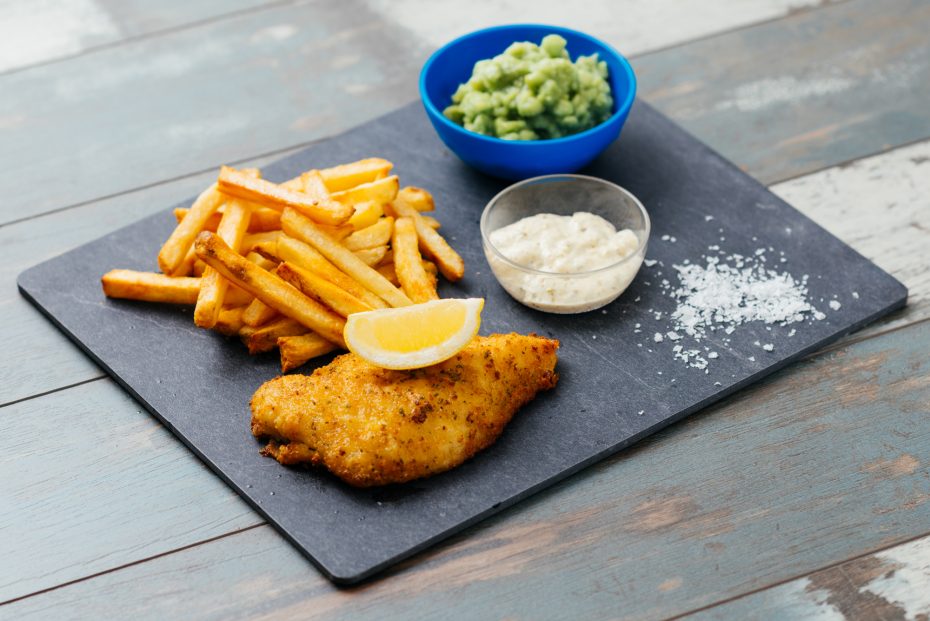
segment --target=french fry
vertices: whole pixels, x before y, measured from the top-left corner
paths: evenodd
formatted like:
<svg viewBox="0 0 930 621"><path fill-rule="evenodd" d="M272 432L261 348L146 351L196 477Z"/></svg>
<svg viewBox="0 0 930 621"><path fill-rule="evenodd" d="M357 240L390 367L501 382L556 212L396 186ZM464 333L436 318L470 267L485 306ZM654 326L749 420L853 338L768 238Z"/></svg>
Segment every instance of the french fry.
<svg viewBox="0 0 930 621"><path fill-rule="evenodd" d="M395 286L400 286L400 282L397 277L394 262L389 262L387 263L383 263L375 268L379 273Z"/></svg>
<svg viewBox="0 0 930 621"><path fill-rule="evenodd" d="M355 256L362 260L367 265L372 267L376 266L382 262L389 251L387 246L380 246L378 247L365 249L354 252Z"/></svg>
<svg viewBox="0 0 930 621"><path fill-rule="evenodd" d="M280 230L280 212L270 208L259 207L252 210L249 226L249 232L251 233ZM223 210L222 206L219 210L209 217L201 229L216 232L222 215ZM188 208L175 208L173 212L178 224L182 221L188 212Z"/></svg>
<svg viewBox="0 0 930 621"><path fill-rule="evenodd" d="M322 337L312 332L296 336L278 337L277 344L280 352L282 372L287 372L305 364L308 360L329 353L335 349L334 345Z"/></svg>
<svg viewBox="0 0 930 621"><path fill-rule="evenodd" d="M373 310L373 308L339 287L309 271L292 264L284 262L277 267L275 273L307 295L326 305L344 317L348 317L352 313L363 312Z"/></svg>
<svg viewBox="0 0 930 621"><path fill-rule="evenodd" d="M202 277L204 271L206 267L206 265L201 259L196 259L192 269L192 275L198 278Z"/></svg>
<svg viewBox="0 0 930 621"><path fill-rule="evenodd" d="M208 232L201 232L195 242L198 256L225 277L233 282L282 314L295 320L344 348L343 332L344 320L275 275L258 267L233 251L215 234ZM292 209L286 209L284 214L294 214L310 223L310 220Z"/></svg>
<svg viewBox="0 0 930 621"><path fill-rule="evenodd" d="M464 275L464 263L461 257L449 245L441 235L425 223L419 212L408 204L401 198L390 204L390 209L395 217L410 217L414 223L419 243L420 250L436 263L441 273L449 280L453 282L460 280Z"/></svg>
<svg viewBox="0 0 930 621"><path fill-rule="evenodd" d="M105 274L101 279L103 291L107 297L177 304L195 304L200 287L200 279L191 277L173 277L162 274L121 269L115 269Z"/></svg>
<svg viewBox="0 0 930 621"><path fill-rule="evenodd" d="M296 320L286 317L282 317L274 321L258 328L244 326L239 333L242 340L247 346L251 355L273 350L277 345L277 340L282 337L291 336L297 336L308 332L308 328Z"/></svg>
<svg viewBox="0 0 930 621"><path fill-rule="evenodd" d="M376 223L384 214L383 204L372 201L367 201L355 204L356 211L350 219L349 223L353 228L356 231L366 228Z"/></svg>
<svg viewBox="0 0 930 621"><path fill-rule="evenodd" d="M246 255L246 259L247 259L258 266L267 271L271 271L277 266L277 262L265 256L254 250Z"/></svg>
<svg viewBox="0 0 930 621"><path fill-rule="evenodd" d="M381 204L392 202L396 197L400 186L397 175L395 175L358 185L354 187L331 194L331 198L341 204L352 205L370 201Z"/></svg>
<svg viewBox="0 0 930 621"><path fill-rule="evenodd" d="M429 226L435 230L442 228L440 222L435 218L431 216L426 215L422 215L421 217L424 223L425 223Z"/></svg>
<svg viewBox="0 0 930 621"><path fill-rule="evenodd" d="M301 191L316 200L330 199L330 191L327 187L319 171L314 169L303 173L300 177Z"/></svg>
<svg viewBox="0 0 930 621"><path fill-rule="evenodd" d="M380 218L376 223L366 228L357 231L346 237L342 242L344 246L350 250L355 251L386 245L391 239L394 221L392 217L389 216L384 218Z"/></svg>
<svg viewBox="0 0 930 621"><path fill-rule="evenodd" d="M438 299L434 283L424 269L418 247L417 232L413 221L407 217L401 217L395 222L393 235L391 243L394 255L394 264L397 277L403 290L414 303L421 303Z"/></svg>
<svg viewBox="0 0 930 621"><path fill-rule="evenodd" d="M328 199L317 199L300 192L289 189L262 179L251 178L232 168L222 166L216 186L220 193L257 203L264 206L280 210L289 207L320 223L336 225L346 222L355 211L351 205Z"/></svg>
<svg viewBox="0 0 930 621"><path fill-rule="evenodd" d="M215 324L214 323L213 329L218 332L227 336L235 335L243 328L242 317L244 307L239 306L231 308L227 307L222 309Z"/></svg>
<svg viewBox="0 0 930 621"><path fill-rule="evenodd" d="M208 266L201 277L201 286L194 313L194 321L197 326L208 329L214 326L218 318L223 305L229 282ZM251 211L241 200L235 200L228 201L216 234L233 250L238 250L240 246L248 228Z"/></svg>
<svg viewBox="0 0 930 621"><path fill-rule="evenodd" d="M194 268L197 259L192 243L182 262L178 266L169 276L178 277L189 276L193 274Z"/></svg>
<svg viewBox="0 0 930 621"><path fill-rule="evenodd" d="M276 245L275 256L281 260L286 261L310 271L343 289L373 308L387 308L388 304L379 297L337 268L311 246L303 242L283 234Z"/></svg>
<svg viewBox="0 0 930 621"><path fill-rule="evenodd" d="M392 162L379 158L369 158L354 162L320 170L319 174L330 192L336 192L346 190L356 186L376 180L388 174L393 166Z"/></svg>
<svg viewBox="0 0 930 621"><path fill-rule="evenodd" d="M275 245L282 234L280 230L257 233L248 233L243 239L240 248L241 253L246 254L256 249L259 245L267 242Z"/></svg>
<svg viewBox="0 0 930 621"><path fill-rule="evenodd" d="M230 282L226 292L225 301L226 306L234 307L245 306L249 304L254 298L252 295L235 285L235 283Z"/></svg>
<svg viewBox="0 0 930 621"><path fill-rule="evenodd" d="M218 184L213 184L199 195L192 205L183 221L179 223L160 250L158 256L158 264L164 274L174 274L183 260L197 235L203 228L206 222L220 207L226 199L218 190ZM258 169L245 169L237 172L245 179L255 179L260 175Z"/></svg>
<svg viewBox="0 0 930 621"><path fill-rule="evenodd" d="M431 261L427 260L423 260L423 265L426 272L435 278L438 274L438 269L435 263Z"/></svg>
<svg viewBox="0 0 930 621"><path fill-rule="evenodd" d="M338 226L318 225L318 228L336 241L342 241L351 235L355 231L354 227L348 224Z"/></svg>
<svg viewBox="0 0 930 621"><path fill-rule="evenodd" d="M412 186L407 186L398 190L398 197L419 212L424 212L433 211L435 207L432 195L424 189Z"/></svg>
<svg viewBox="0 0 930 621"><path fill-rule="evenodd" d="M252 300L250 304L245 309L242 316L242 320L243 324L252 327L257 327L267 323L279 315L277 311L256 298Z"/></svg>
<svg viewBox="0 0 930 621"><path fill-rule="evenodd" d="M287 234L311 245L341 270L358 281L364 287L394 307L404 306L412 304L408 297L350 251L328 237L318 229L312 220L292 209L285 209L282 215L282 228ZM329 336L322 332L323 336Z"/></svg>

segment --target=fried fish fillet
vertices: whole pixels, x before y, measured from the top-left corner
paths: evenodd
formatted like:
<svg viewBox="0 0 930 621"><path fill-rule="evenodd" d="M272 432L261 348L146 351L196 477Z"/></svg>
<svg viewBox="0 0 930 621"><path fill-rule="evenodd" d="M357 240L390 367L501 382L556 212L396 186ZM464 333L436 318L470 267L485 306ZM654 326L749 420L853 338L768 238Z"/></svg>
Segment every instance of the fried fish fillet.
<svg viewBox="0 0 930 621"><path fill-rule="evenodd" d="M555 387L558 341L531 335L502 334L476 338L456 356L435 366L402 372L379 368L352 354L344 354L309 376L287 375L267 382L257 390L251 401L253 435L271 439L263 452L284 464L310 463L324 466L352 486L365 487L409 481L451 469L493 443L518 409L533 399L538 391Z"/></svg>

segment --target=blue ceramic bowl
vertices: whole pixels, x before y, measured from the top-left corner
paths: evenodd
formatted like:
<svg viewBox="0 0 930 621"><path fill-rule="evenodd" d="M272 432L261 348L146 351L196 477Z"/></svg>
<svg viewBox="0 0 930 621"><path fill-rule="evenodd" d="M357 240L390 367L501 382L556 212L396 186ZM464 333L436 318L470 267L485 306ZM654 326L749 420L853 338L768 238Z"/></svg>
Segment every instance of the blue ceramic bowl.
<svg viewBox="0 0 930 621"><path fill-rule="evenodd" d="M633 104L636 88L635 75L627 60L610 46L584 33L560 27L535 24L520 24L487 28L457 38L436 51L428 60L421 71L419 83L420 94L428 116L442 141L466 163L483 172L496 177L514 180L549 174L574 172L586 165L617 138ZM567 48L572 58L595 53L607 63L614 104L613 116L597 126L574 135L555 139L524 141L504 140L471 132L442 116L442 110L451 103L451 97L459 85L468 80L477 61L498 55L515 41L530 41L538 44L546 34L559 34L567 40Z"/></svg>

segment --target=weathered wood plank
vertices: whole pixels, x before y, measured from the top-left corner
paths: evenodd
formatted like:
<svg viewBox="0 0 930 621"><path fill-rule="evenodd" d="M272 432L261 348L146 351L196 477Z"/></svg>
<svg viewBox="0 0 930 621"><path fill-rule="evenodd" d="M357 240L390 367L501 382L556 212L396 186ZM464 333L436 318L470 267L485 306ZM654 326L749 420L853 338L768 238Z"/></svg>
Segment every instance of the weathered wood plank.
<svg viewBox="0 0 930 621"><path fill-rule="evenodd" d="M0 418L0 437L5 445L0 455L0 573L0 602L116 566L125 558L140 559L260 522L248 506L114 382L105 379L3 408Z"/></svg>
<svg viewBox="0 0 930 621"><path fill-rule="evenodd" d="M365 4L386 22L415 34L426 53L456 37L477 29L503 24L528 22L559 25L580 30L610 42L622 53L631 55L679 44L714 33L777 18L830 4L816 0L766 0L750 2L739 0L721 0L711 3L683 3L676 0L655 0L645 3L586 3L579 10L567 11L564 0L539 0L533 3L532 11L528 12L526 3L515 0L486 0L464 3L438 3L427 0L366 0Z"/></svg>
<svg viewBox="0 0 930 621"><path fill-rule="evenodd" d="M693 610L846 559L868 549L893 544L925 531L930 517L930 410L930 321L800 363L726 402L669 429L629 451L592 468L402 565L389 578L344 591L333 587L269 527L254 529L11 604L3 612L16 617L120 614L154 618L196 614L201 618L280 617L292 614L351 619L434 618L464 608L475 618L657 618Z"/></svg>
<svg viewBox="0 0 930 621"><path fill-rule="evenodd" d="M0 224L211 167L296 145L352 126L415 98L417 69L408 35L394 29L384 29L380 20L352 2L280 6L132 42L62 62L0 76L0 119L5 119L0 130L0 193L13 199L0 203Z"/></svg>
<svg viewBox="0 0 930 621"><path fill-rule="evenodd" d="M78 54L102 45L110 45L131 37L150 34L268 4L272 0L227 0L221 3L208 0L148 2L144 0L32 0L28 3L17 0L0 0L0 73L21 69L28 66Z"/></svg>
<svg viewBox="0 0 930 621"><path fill-rule="evenodd" d="M102 235L197 194L214 179L216 173L212 171L187 177L140 191L0 228L0 310L4 319L0 324L0 342L4 343L7 351L15 354L0 357L0 405L100 376L103 372L17 292L16 276L26 268L92 240ZM249 161L246 165L259 167L290 152ZM152 270L158 270L153 256Z"/></svg>
<svg viewBox="0 0 930 621"><path fill-rule="evenodd" d="M775 619L853 619L861 621L882 621L892 619L925 620L930 614L930 537L926 537L903 544L817 572L782 585L684 617L689 620L700 621L722 619L739 619L747 621Z"/></svg>
<svg viewBox="0 0 930 621"><path fill-rule="evenodd" d="M908 307L850 337L858 339L930 317L930 176L930 140L793 180L771 187L773 191L899 279L909 288Z"/></svg>
<svg viewBox="0 0 930 621"><path fill-rule="evenodd" d="M857 0L806 13L634 59L643 97L767 184L930 136L930 40L925 36L930 24L930 4L924 0L893 0L879 3Z"/></svg>

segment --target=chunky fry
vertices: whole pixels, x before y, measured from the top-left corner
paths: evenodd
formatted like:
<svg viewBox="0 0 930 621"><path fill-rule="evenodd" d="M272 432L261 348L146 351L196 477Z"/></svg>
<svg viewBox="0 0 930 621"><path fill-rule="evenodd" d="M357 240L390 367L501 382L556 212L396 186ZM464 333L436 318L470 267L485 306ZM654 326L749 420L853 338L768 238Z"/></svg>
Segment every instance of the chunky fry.
<svg viewBox="0 0 930 621"><path fill-rule="evenodd" d="M350 250L355 251L386 245L391 239L394 221L393 217L386 217L380 219L373 225L355 232L350 235L343 240L343 245Z"/></svg>
<svg viewBox="0 0 930 621"><path fill-rule="evenodd" d="M312 332L296 336L278 337L277 344L280 352L282 372L287 372L304 364L310 359L321 356L334 350L335 346L324 338Z"/></svg>
<svg viewBox="0 0 930 621"><path fill-rule="evenodd" d="M440 222L432 216L424 215L421 216L423 222L435 230L438 230L441 226Z"/></svg>
<svg viewBox="0 0 930 621"><path fill-rule="evenodd" d="M174 274L183 261L196 236L203 228L206 222L225 200L224 196L218 192L217 185L213 184L196 199L184 220L179 223L160 250L158 256L158 264L164 274Z"/></svg>
<svg viewBox="0 0 930 621"><path fill-rule="evenodd" d="M295 320L287 317L283 317L259 328L243 327L240 331L240 338L247 345L250 355L273 350L277 345L277 340L282 337L302 335L308 332L307 327Z"/></svg>
<svg viewBox="0 0 930 621"><path fill-rule="evenodd" d="M403 290L414 303L420 303L438 299L434 282L426 272L423 266L418 246L417 233L414 223L410 218L402 217L395 222L392 240L392 246L394 254L394 264L397 277Z"/></svg>
<svg viewBox="0 0 930 621"><path fill-rule="evenodd" d="M307 244L284 234L279 240L274 255L281 260L286 261L310 271L336 285L373 308L387 308L388 304L379 297L364 287L355 280L341 271L316 250Z"/></svg>
<svg viewBox="0 0 930 621"><path fill-rule="evenodd" d="M282 234L280 230L257 233L248 233L243 239L240 248L241 253L245 255L253 251L260 245L267 242L275 245Z"/></svg>
<svg viewBox="0 0 930 621"><path fill-rule="evenodd" d="M280 228L280 212L270 208L259 207L252 210L248 232L252 233L279 230ZM222 216L223 206L219 210L209 217L202 228L204 230L216 232L218 226ZM178 224L182 221L190 210L186 208L175 208L173 212Z"/></svg>
<svg viewBox="0 0 930 621"><path fill-rule="evenodd" d="M231 307L246 306L255 298L252 295L235 285L235 283L230 282L225 297L225 304ZM203 261L197 261L201 263Z"/></svg>
<svg viewBox="0 0 930 621"><path fill-rule="evenodd" d="M201 286L196 306L194 312L194 321L197 326L209 329L215 325L224 302L228 285L228 281L211 268L207 266L201 278ZM251 211L241 200L231 200L227 204L216 234L232 249L237 250L240 246L248 228Z"/></svg>
<svg viewBox="0 0 930 621"><path fill-rule="evenodd" d="M413 220L418 238L421 251L436 262L441 273L449 280L453 282L460 280L464 275L464 263L461 257L451 247L440 234L426 224L418 211L405 202L401 197L390 205L391 210L396 217L409 217Z"/></svg>
<svg viewBox="0 0 930 621"><path fill-rule="evenodd" d="M108 297L146 301L179 304L195 304L200 288L201 279L190 277L173 277L162 274L121 269L115 269L105 274L101 279L104 294Z"/></svg>
<svg viewBox="0 0 930 621"><path fill-rule="evenodd" d="M354 212L354 208L349 204L340 203L334 200L314 198L306 194L289 189L262 179L251 178L237 170L225 166L221 168L216 187L218 191L227 195L258 203L264 206L281 210L287 207L294 209L310 218L325 224L337 225L346 222Z"/></svg>
<svg viewBox="0 0 930 621"><path fill-rule="evenodd" d="M381 178L389 173L393 166L392 162L379 158L370 158L321 170L319 174L330 192L342 191L362 184L371 182Z"/></svg>
<svg viewBox="0 0 930 621"><path fill-rule="evenodd" d="M387 203L394 200L397 196L399 185L398 178L395 174L378 180L356 186L346 190L332 193L331 198L343 204L352 205L369 201L381 204Z"/></svg>
<svg viewBox="0 0 930 621"><path fill-rule="evenodd" d="M343 247L320 231L312 220L292 209L285 209L282 218L282 227L287 234L311 245L344 272L354 278L367 289L395 307L413 304L408 297L350 251ZM329 336L322 332L323 336Z"/></svg>
<svg viewBox="0 0 930 621"><path fill-rule="evenodd" d="M385 257L389 251L387 246L380 246L378 247L365 249L354 252L355 256L362 260L367 265L373 267L383 262Z"/></svg>
<svg viewBox="0 0 930 621"><path fill-rule="evenodd" d="M242 317L243 324L252 327L257 327L267 323L280 315L277 311L256 298L245 308Z"/></svg>
<svg viewBox="0 0 930 621"><path fill-rule="evenodd" d="M355 212L348 222L353 228L356 231L366 228L376 223L384 214L383 208L382 204L372 201L366 201L355 205Z"/></svg>
<svg viewBox="0 0 930 621"><path fill-rule="evenodd" d="M265 256L254 250L248 253L245 258L263 269L267 271L271 271L277 266L277 262ZM256 249L260 246L259 244Z"/></svg>
<svg viewBox="0 0 930 621"><path fill-rule="evenodd" d="M374 309L334 284L300 267L284 262L278 266L275 273L283 279L299 289L304 293L329 307L344 317L353 313L369 311Z"/></svg>
<svg viewBox="0 0 930 621"><path fill-rule="evenodd" d="M389 262L387 263L383 263L375 268L379 273L395 286L400 286L400 283L397 277L394 262Z"/></svg>
<svg viewBox="0 0 930 621"><path fill-rule="evenodd" d="M217 320L213 327L214 330L227 336L235 335L243 328L242 317L244 307L225 308L220 312Z"/></svg>
<svg viewBox="0 0 930 621"><path fill-rule="evenodd" d="M398 197L419 212L433 211L435 207L434 200L431 194L424 189L412 186L407 186L398 190Z"/></svg>
<svg viewBox="0 0 930 621"><path fill-rule="evenodd" d="M192 243L183 260L173 272L169 276L176 277L188 276L192 275L197 258Z"/></svg>
<svg viewBox="0 0 930 621"><path fill-rule="evenodd" d="M344 347L343 336L344 320L275 275L258 267L233 251L215 234L203 231L196 239L196 251L199 257L227 278L282 314L295 320L307 327L314 330L332 342ZM284 214L292 213L309 222L307 218L288 208Z"/></svg>

